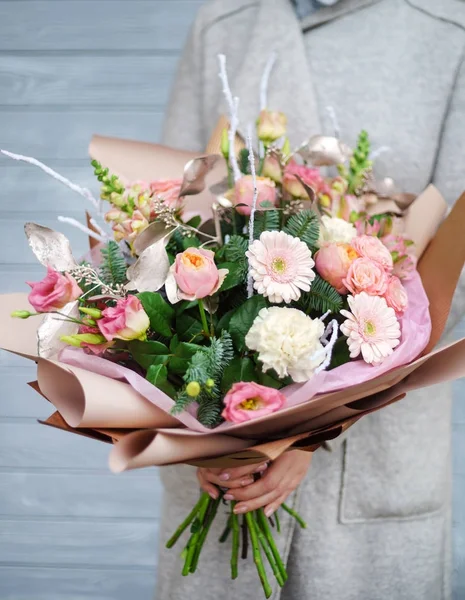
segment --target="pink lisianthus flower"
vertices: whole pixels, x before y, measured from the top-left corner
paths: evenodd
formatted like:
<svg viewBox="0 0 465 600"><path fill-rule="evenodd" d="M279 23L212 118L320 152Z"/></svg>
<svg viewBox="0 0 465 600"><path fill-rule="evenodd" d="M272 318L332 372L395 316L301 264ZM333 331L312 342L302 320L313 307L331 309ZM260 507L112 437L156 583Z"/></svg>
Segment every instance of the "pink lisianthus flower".
<svg viewBox="0 0 465 600"><path fill-rule="evenodd" d="M238 180L235 185L233 197L233 202L236 207L237 212L245 216L249 216L251 212L251 208L253 204L254 189L253 180L251 175L245 175ZM276 194L276 187L274 182L270 179L266 177L257 177L256 181L258 193L256 204L258 210L263 202L268 202L275 206L277 201Z"/></svg>
<svg viewBox="0 0 465 600"><path fill-rule="evenodd" d="M100 332L108 342L117 339L129 341L138 339L142 340L146 338L146 332L150 324L149 318L140 301L134 294L129 296L119 299L114 307L107 307L102 313L102 318L97 321L97 325Z"/></svg>
<svg viewBox="0 0 465 600"><path fill-rule="evenodd" d="M176 259L170 270L170 274L174 279L177 286L177 298L191 301L201 299L212 295L218 291L228 273L228 269L218 269L214 261L214 252L200 248L190 248L176 255ZM169 293L170 301L172 295Z"/></svg>
<svg viewBox="0 0 465 600"><path fill-rule="evenodd" d="M394 262L394 266L393 273L395 275L400 279L404 281L410 280L417 266L417 258L413 255L407 254L401 257L400 257Z"/></svg>
<svg viewBox="0 0 465 600"><path fill-rule="evenodd" d="M29 302L37 312L49 312L58 310L64 307L68 303L76 300L81 296L83 292L73 277L68 273L61 274L49 266L47 268L47 274L44 279L39 282L26 282L32 289L28 297Z"/></svg>
<svg viewBox="0 0 465 600"><path fill-rule="evenodd" d="M349 269L352 264L360 255L348 244L344 243L329 243L322 246L315 256L316 269L320 276L337 290L341 294L347 293L347 289L344 281L348 275Z"/></svg>
<svg viewBox="0 0 465 600"><path fill-rule="evenodd" d="M354 248L361 256L377 263L387 272L392 272L393 268L393 259L390 251L379 238L368 235L363 235L355 238L351 243Z"/></svg>
<svg viewBox="0 0 465 600"><path fill-rule="evenodd" d="M171 208L176 208L180 203L180 199L179 195L181 190L182 183L182 179L173 179L169 180L161 180L150 182L150 191L152 195L162 198L167 206Z"/></svg>
<svg viewBox="0 0 465 600"><path fill-rule="evenodd" d="M222 415L225 420L236 423L240 423L268 415L281 409L284 405L286 398L281 392L275 389L258 384L254 382L239 382L234 384L226 395L224 399L225 408Z"/></svg>
<svg viewBox="0 0 465 600"><path fill-rule="evenodd" d="M395 310L396 314L401 315L404 313L408 306L408 296L406 291L399 278L393 275L389 280L386 292L384 297L388 305Z"/></svg>
<svg viewBox="0 0 465 600"><path fill-rule="evenodd" d="M390 234L382 238L382 241L389 250L393 259L393 274L403 280L408 280L416 269L417 259L414 253L414 244L401 235Z"/></svg>
<svg viewBox="0 0 465 600"><path fill-rule="evenodd" d="M382 266L378 263L366 257L362 257L355 260L350 266L346 277L342 282L349 291L353 294L364 292L370 295L377 296L383 296L387 290L388 282L388 276Z"/></svg>
<svg viewBox="0 0 465 600"><path fill-rule="evenodd" d="M259 139L265 143L269 144L277 140L286 134L287 117L284 113L276 111L271 111L264 109L260 112L257 124L257 134Z"/></svg>
<svg viewBox="0 0 465 600"><path fill-rule="evenodd" d="M298 177L308 186L312 188L317 195L328 191L328 187L318 168L311 168L291 160L285 167L283 179L283 189L293 197L305 200L310 200L307 192Z"/></svg>

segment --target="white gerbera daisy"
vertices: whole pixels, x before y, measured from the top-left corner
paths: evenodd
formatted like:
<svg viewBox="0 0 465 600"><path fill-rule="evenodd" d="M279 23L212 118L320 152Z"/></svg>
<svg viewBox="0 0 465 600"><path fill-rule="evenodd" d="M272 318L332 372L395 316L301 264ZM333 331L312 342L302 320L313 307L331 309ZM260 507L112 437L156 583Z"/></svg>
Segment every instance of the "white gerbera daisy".
<svg viewBox="0 0 465 600"><path fill-rule="evenodd" d="M353 296L348 296L348 301L351 312L341 309L341 314L347 319L341 326L342 333L348 337L347 341L351 359L355 358L361 354L366 363L373 364L379 364L387 357L393 353L395 347L399 346L401 333L400 326L393 308L389 307L385 299L378 296L371 296L364 292Z"/></svg>
<svg viewBox="0 0 465 600"><path fill-rule="evenodd" d="M312 378L318 368L326 360L326 354L320 340L324 333L325 327L321 319L312 319L300 310L286 307L273 307L261 309L245 339L246 344L249 349L257 351L259 360L263 363L263 371L274 369L280 378L290 376L294 382L303 382Z"/></svg>
<svg viewBox="0 0 465 600"><path fill-rule="evenodd" d="M315 264L312 258L312 254L307 245L298 238L281 231L266 231L261 234L259 239L253 242L246 253L250 267L250 273L254 281L254 288L260 294L269 298L270 302L276 303L296 301L300 298L302 291L309 291L315 275L313 268Z"/></svg>

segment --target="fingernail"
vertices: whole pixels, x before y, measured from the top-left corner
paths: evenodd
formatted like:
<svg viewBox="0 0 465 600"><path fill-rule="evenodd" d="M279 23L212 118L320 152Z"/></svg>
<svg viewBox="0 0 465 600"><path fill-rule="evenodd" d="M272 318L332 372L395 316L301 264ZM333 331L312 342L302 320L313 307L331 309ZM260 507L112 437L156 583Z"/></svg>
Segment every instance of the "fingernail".
<svg viewBox="0 0 465 600"><path fill-rule="evenodd" d="M241 506L236 506L234 509L234 513L236 514L240 514L244 513L248 511L248 507L243 505Z"/></svg>
<svg viewBox="0 0 465 600"><path fill-rule="evenodd" d="M228 481L230 478L230 474L228 473L223 473L219 475L219 479L222 481Z"/></svg>
<svg viewBox="0 0 465 600"><path fill-rule="evenodd" d="M258 467L255 471L257 473L261 473L265 471L268 467L268 464L266 463L264 463Z"/></svg>
<svg viewBox="0 0 465 600"><path fill-rule="evenodd" d="M254 481L255 480L251 477L248 477L241 480L240 485L244 487L253 483Z"/></svg>
<svg viewBox="0 0 465 600"><path fill-rule="evenodd" d="M208 492L211 498L215 500L218 498L218 493L216 492L210 491Z"/></svg>
<svg viewBox="0 0 465 600"><path fill-rule="evenodd" d="M228 501L233 500L234 500L234 496L230 493L224 495L224 499Z"/></svg>
<svg viewBox="0 0 465 600"><path fill-rule="evenodd" d="M274 510L274 509L269 507L265 510L265 514L267 518L271 517L275 511Z"/></svg>

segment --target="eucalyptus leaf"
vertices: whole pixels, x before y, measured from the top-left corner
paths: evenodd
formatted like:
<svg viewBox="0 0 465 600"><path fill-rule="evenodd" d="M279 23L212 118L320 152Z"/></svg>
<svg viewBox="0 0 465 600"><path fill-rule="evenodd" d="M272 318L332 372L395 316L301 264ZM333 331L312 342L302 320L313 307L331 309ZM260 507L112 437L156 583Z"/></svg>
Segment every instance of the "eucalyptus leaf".
<svg viewBox="0 0 465 600"><path fill-rule="evenodd" d="M259 295L255 295L249 299L236 310L229 323L229 332L237 349L240 351L246 350L245 338L260 310L267 307L266 299Z"/></svg>

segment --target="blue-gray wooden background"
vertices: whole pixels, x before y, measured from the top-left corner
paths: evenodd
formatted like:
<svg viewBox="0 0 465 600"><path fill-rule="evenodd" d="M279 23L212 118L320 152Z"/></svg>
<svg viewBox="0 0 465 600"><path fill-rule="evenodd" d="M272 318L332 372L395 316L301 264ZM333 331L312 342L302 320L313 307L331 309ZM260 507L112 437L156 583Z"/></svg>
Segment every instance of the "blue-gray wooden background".
<svg viewBox="0 0 465 600"><path fill-rule="evenodd" d="M37 425L36 418L49 415L50 406L25 385L35 378L34 366L1 352L0 361L0 600L151 600L156 574L156 555L160 486L155 469L113 477L107 470L107 446ZM96 190L86 155L88 141L94 132L157 142L162 118L178 57L200 0L0 0L0 148L37 157L73 180ZM55 228L57 214L82 218L84 201L36 169L0 157L0 292L24 290L24 281L40 279L43 274L23 239L23 222L30 219ZM465 407L464 384L458 384L454 426L454 512L455 600L465 599ZM86 237L68 226L61 225L79 256L86 248Z"/></svg>

